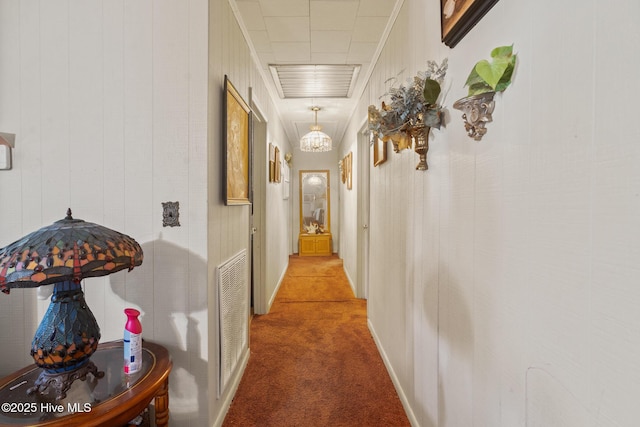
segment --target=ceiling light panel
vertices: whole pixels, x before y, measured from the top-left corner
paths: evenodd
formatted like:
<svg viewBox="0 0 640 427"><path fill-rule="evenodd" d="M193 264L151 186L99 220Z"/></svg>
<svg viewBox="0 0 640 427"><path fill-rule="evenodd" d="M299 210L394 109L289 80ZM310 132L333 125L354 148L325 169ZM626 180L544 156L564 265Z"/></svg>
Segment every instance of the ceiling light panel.
<svg viewBox="0 0 640 427"><path fill-rule="evenodd" d="M351 96L361 65L276 65L269 65L269 67L278 91L281 98L347 98Z"/></svg>

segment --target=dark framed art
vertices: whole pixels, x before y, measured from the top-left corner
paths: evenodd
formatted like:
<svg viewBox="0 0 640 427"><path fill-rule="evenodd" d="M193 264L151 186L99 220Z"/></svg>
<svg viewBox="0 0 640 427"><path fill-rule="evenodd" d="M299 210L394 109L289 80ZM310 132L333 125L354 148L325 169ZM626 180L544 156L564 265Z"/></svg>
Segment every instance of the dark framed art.
<svg viewBox="0 0 640 427"><path fill-rule="evenodd" d="M250 136L251 110L248 105L242 98L225 74L224 87L224 117L223 122L225 171L224 188L224 200L226 205L242 205L251 203L250 197L251 191L251 171L250 162L251 156L249 140Z"/></svg>
<svg viewBox="0 0 640 427"><path fill-rule="evenodd" d="M499 0L440 0L441 4L441 30L442 42L446 45L452 48L467 34Z"/></svg>
<svg viewBox="0 0 640 427"><path fill-rule="evenodd" d="M387 160L387 146L386 142L381 139L377 134L372 133L371 139L372 137L373 155L373 163L374 167L375 167L383 163Z"/></svg>

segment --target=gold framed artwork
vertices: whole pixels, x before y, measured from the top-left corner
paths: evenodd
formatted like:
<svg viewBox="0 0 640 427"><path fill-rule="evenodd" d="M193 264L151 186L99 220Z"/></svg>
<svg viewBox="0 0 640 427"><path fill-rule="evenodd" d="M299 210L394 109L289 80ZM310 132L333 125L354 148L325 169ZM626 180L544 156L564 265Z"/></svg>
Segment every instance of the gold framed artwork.
<svg viewBox="0 0 640 427"><path fill-rule="evenodd" d="M275 168L274 181L278 183L282 182L281 181L281 172L282 166L280 156L280 151L278 147L276 145L275 150Z"/></svg>
<svg viewBox="0 0 640 427"><path fill-rule="evenodd" d="M278 183L282 182L282 164L280 151L279 147L269 142L269 182L274 182Z"/></svg>
<svg viewBox="0 0 640 427"><path fill-rule="evenodd" d="M269 143L269 182L274 182L275 180L275 146L271 143Z"/></svg>
<svg viewBox="0 0 640 427"><path fill-rule="evenodd" d="M342 182L346 184L348 190L352 190L352 157L353 155L351 151L339 162L339 166L341 174L341 178Z"/></svg>
<svg viewBox="0 0 640 427"><path fill-rule="evenodd" d="M352 189L352 171L353 159L352 161L353 155L351 151L347 156L347 178L346 176L347 184L347 189L350 190Z"/></svg>
<svg viewBox="0 0 640 427"><path fill-rule="evenodd" d="M371 135L372 140L373 152L373 163L374 167L375 167L383 163L387 160L387 146L386 142L381 139L377 134L373 133Z"/></svg>
<svg viewBox="0 0 640 427"><path fill-rule="evenodd" d="M482 18L499 0L440 0L441 6L441 37L444 44L452 48L479 22Z"/></svg>
<svg viewBox="0 0 640 427"><path fill-rule="evenodd" d="M251 110L225 74L224 87L224 118L223 123L224 145L224 170L225 174L224 185L224 201L226 205L242 205L251 203L250 197L251 191L250 185L251 181L251 174L250 163L251 155L249 142Z"/></svg>

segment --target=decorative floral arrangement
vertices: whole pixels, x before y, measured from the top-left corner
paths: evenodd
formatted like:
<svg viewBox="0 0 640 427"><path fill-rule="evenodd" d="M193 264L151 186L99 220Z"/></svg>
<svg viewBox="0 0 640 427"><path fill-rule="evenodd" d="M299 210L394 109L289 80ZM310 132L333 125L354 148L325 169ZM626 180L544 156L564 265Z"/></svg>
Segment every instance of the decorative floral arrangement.
<svg viewBox="0 0 640 427"><path fill-rule="evenodd" d="M442 106L436 103L441 92L441 88L448 66L448 61L446 57L439 66L435 61L429 60L426 71L420 71L411 79L407 79L406 84L391 88L383 97L387 96L391 99L389 103L382 102L380 110L374 105L370 105L368 109L369 120L368 127L370 131L384 139L392 139L400 133L408 133L413 126L422 125L439 129L442 122ZM394 77L386 81L398 79Z"/></svg>

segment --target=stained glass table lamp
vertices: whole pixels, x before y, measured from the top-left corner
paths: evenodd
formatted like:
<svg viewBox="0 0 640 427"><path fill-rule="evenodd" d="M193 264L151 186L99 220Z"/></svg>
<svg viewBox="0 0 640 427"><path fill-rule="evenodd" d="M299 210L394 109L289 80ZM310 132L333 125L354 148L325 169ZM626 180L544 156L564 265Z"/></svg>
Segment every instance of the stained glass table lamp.
<svg viewBox="0 0 640 427"><path fill-rule="evenodd" d="M125 269L131 270L143 262L143 252L140 246L133 238L100 225L73 218L69 209L65 218L31 233L0 250L0 290L8 294L12 288L26 288L54 284L54 289L50 304L36 332L32 343L31 354L36 364L43 370L34 386L27 393L45 393L49 387L53 388L57 400L63 399L75 379L85 380L88 372L99 378L104 375L89 358L96 351L100 337L100 329L94 316L86 304L81 284L81 279L107 275Z"/></svg>

